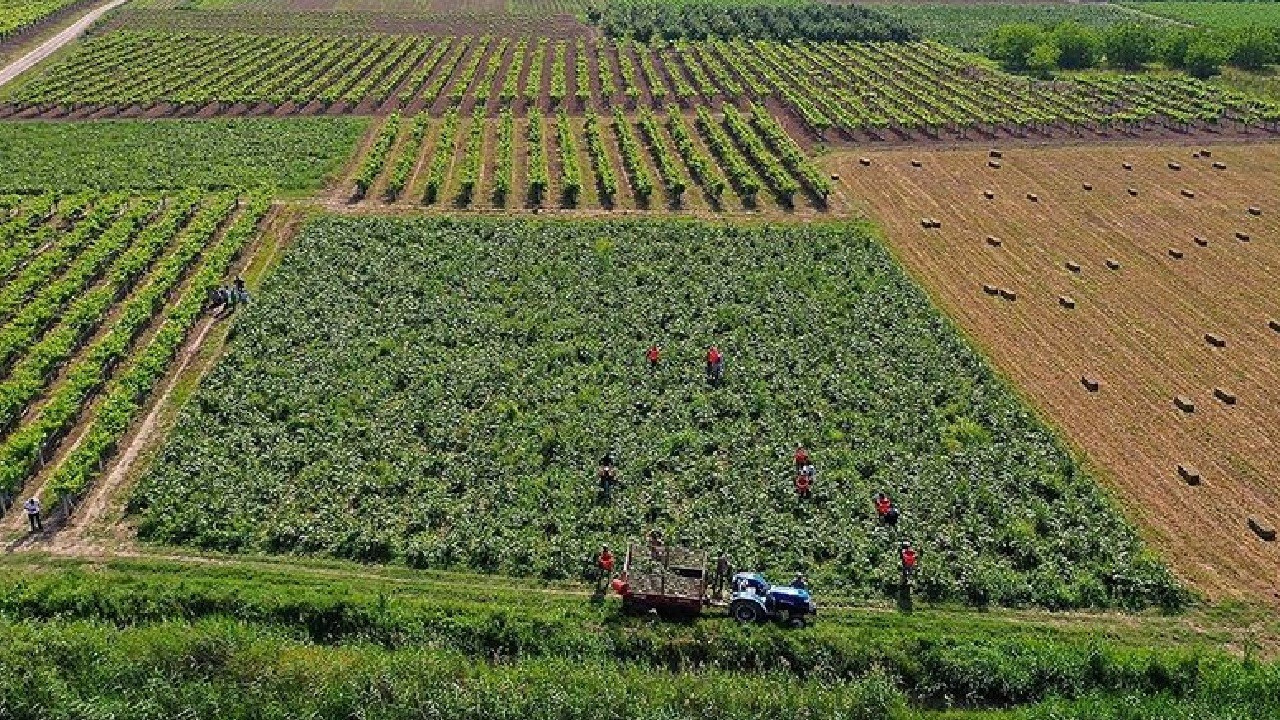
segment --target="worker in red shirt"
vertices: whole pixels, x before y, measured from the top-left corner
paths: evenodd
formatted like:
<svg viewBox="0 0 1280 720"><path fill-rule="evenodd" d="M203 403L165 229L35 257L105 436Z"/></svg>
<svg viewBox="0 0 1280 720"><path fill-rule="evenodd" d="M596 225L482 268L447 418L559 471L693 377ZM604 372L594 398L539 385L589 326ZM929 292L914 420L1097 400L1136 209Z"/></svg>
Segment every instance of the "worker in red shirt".
<svg viewBox="0 0 1280 720"><path fill-rule="evenodd" d="M914 576L918 562L918 554L916 550L912 548L910 542L904 541L901 544L900 554L902 578L904 584L912 577Z"/></svg>
<svg viewBox="0 0 1280 720"><path fill-rule="evenodd" d="M798 498L805 499L810 498L813 478L812 474L805 472L803 468L796 476L795 481L795 487Z"/></svg>
<svg viewBox="0 0 1280 720"><path fill-rule="evenodd" d="M724 358L717 346L713 345L709 347L706 356L706 371L709 382L717 383L723 380L724 372Z"/></svg>
<svg viewBox="0 0 1280 720"><path fill-rule="evenodd" d="M612 575L614 567L614 557L607 545L602 545L597 561L598 571L597 590L601 592L607 587Z"/></svg>
<svg viewBox="0 0 1280 720"><path fill-rule="evenodd" d="M797 469L801 468L807 465L811 464L810 456L806 448L802 445L797 445L794 455L794 462Z"/></svg>
<svg viewBox="0 0 1280 720"><path fill-rule="evenodd" d="M882 492L878 492L874 500L877 513L881 523L887 526L895 526L898 520L900 514L897 508L889 497Z"/></svg>
<svg viewBox="0 0 1280 720"><path fill-rule="evenodd" d="M646 359L651 369L656 369L660 363L661 357L661 349L659 345L654 344L645 352Z"/></svg>

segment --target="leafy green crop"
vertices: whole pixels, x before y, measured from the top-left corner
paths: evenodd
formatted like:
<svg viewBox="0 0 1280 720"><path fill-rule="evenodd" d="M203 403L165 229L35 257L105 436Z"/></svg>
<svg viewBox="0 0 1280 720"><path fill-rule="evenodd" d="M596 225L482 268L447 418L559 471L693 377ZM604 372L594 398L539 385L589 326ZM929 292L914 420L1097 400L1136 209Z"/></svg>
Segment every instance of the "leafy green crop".
<svg viewBox="0 0 1280 720"><path fill-rule="evenodd" d="M1054 438L960 338L862 225L728 227L684 222L585 223L327 218L310 225L239 325L232 349L187 406L167 447L133 496L143 538L223 549L299 552L546 577L579 577L601 541L619 545L656 527L674 540L730 554L735 565L779 574L804 569L823 591L864 598L891 590L897 581L896 542L909 537L924 550L917 590L929 599L1054 606L1178 605L1185 597ZM818 462L813 500L797 502L792 486L791 450L805 442ZM607 451L618 458L623 483L608 504L596 497L595 463ZM877 525L870 498L878 489L894 493L905 513L896 534ZM712 388L703 379L702 353L713 342L727 355L727 381ZM654 341L665 347L662 368L648 370L642 353Z"/></svg>
<svg viewBox="0 0 1280 720"><path fill-rule="evenodd" d="M51 187L63 191L86 188L109 189L140 189L254 187L266 183L288 191L318 187L354 150L367 125L368 118L295 118L278 120L255 118L249 119L183 121L24 122L0 123L0 191L29 191Z"/></svg>

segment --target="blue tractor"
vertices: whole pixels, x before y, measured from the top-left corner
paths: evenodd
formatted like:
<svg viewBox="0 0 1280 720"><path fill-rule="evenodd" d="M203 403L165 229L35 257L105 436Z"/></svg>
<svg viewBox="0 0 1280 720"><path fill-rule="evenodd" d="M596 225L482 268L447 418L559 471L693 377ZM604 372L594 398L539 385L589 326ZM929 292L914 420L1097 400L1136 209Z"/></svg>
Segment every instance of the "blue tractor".
<svg viewBox="0 0 1280 720"><path fill-rule="evenodd" d="M730 616L742 623L776 620L784 621L793 626L804 626L811 616L815 616L818 610L807 589L788 586L771 585L760 573L741 572L734 575L731 584L732 592L729 607Z"/></svg>

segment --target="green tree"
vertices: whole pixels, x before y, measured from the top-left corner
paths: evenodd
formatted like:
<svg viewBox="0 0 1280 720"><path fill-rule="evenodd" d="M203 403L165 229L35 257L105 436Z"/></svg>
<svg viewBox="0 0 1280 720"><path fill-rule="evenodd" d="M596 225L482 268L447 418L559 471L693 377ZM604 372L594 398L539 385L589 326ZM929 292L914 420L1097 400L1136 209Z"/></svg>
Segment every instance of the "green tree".
<svg viewBox="0 0 1280 720"><path fill-rule="evenodd" d="M1046 78L1052 75L1053 70L1060 66L1060 51L1057 45L1050 41L1046 41L1035 46L1029 54L1027 63L1029 71L1038 77Z"/></svg>
<svg viewBox="0 0 1280 720"><path fill-rule="evenodd" d="M1066 69L1076 69L1092 67L1096 64L1101 40L1096 32L1074 21L1068 21L1060 24L1053 30L1050 37L1058 52L1057 66Z"/></svg>
<svg viewBox="0 0 1280 720"><path fill-rule="evenodd" d="M1045 31L1035 24L1018 23L999 26L987 39L988 51L989 56L1003 64L1005 68L1012 70L1027 70L1030 55L1033 49L1044 41Z"/></svg>
<svg viewBox="0 0 1280 720"><path fill-rule="evenodd" d="M1132 23L1114 25L1103 34L1103 46L1107 61L1110 65L1130 70L1140 69L1144 63L1151 61L1154 57L1155 39L1154 33L1149 28Z"/></svg>
<svg viewBox="0 0 1280 720"><path fill-rule="evenodd" d="M1230 52L1228 60L1232 65L1243 69L1258 70L1270 63L1275 62L1278 54L1276 36L1268 29L1256 26L1251 26L1234 31L1230 39Z"/></svg>
<svg viewBox="0 0 1280 720"><path fill-rule="evenodd" d="M1162 34L1157 44L1156 51L1156 57L1166 66L1170 68L1184 68L1186 64L1186 57L1189 47L1202 33L1196 30L1187 28L1171 30Z"/></svg>
<svg viewBox="0 0 1280 720"><path fill-rule="evenodd" d="M1210 77L1219 73L1222 64L1228 59L1228 49L1221 43L1207 34L1201 34L1192 41L1186 49L1184 67L1187 73L1195 77L1202 79Z"/></svg>

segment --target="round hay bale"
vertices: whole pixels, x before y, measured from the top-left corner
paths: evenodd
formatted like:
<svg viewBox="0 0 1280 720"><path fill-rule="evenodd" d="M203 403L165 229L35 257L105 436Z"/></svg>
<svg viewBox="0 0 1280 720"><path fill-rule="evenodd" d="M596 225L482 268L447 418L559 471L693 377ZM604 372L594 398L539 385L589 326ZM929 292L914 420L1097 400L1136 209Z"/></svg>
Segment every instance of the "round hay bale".
<svg viewBox="0 0 1280 720"><path fill-rule="evenodd" d="M1121 268L1121 263L1117 260L1110 258L1105 259L1105 264L1107 268L1113 270L1117 270Z"/></svg>
<svg viewBox="0 0 1280 720"><path fill-rule="evenodd" d="M989 199L989 200L994 198L994 192L990 190L984 190L983 193L984 198Z"/></svg>
<svg viewBox="0 0 1280 720"><path fill-rule="evenodd" d="M911 166L917 168L922 167L922 163L920 160L916 159L912 159L910 162Z"/></svg>
<svg viewBox="0 0 1280 720"><path fill-rule="evenodd" d="M1100 388L1100 380L1093 376L1087 375L1083 375L1081 378L1081 384L1090 392L1098 392Z"/></svg>
<svg viewBox="0 0 1280 720"><path fill-rule="evenodd" d="M1263 214L1261 208L1254 206L1250 206L1247 211L1251 215L1256 216L1260 216Z"/></svg>
<svg viewBox="0 0 1280 720"><path fill-rule="evenodd" d="M1077 273L1081 272L1081 265L1077 262L1069 260L1065 262L1065 266L1070 272Z"/></svg>
<svg viewBox="0 0 1280 720"><path fill-rule="evenodd" d="M871 159L866 157L860 157L859 160L859 164L863 166L871 166Z"/></svg>
<svg viewBox="0 0 1280 720"><path fill-rule="evenodd" d="M1195 409L1194 401L1190 397L1184 396L1175 396L1173 400L1175 406L1184 413L1193 413Z"/></svg>
<svg viewBox="0 0 1280 720"><path fill-rule="evenodd" d="M1251 236L1247 233L1238 231L1234 233L1236 239L1242 242L1250 242Z"/></svg>
<svg viewBox="0 0 1280 720"><path fill-rule="evenodd" d="M1032 202L1038 202L1039 200L1038 195L1034 193L1027 193L1026 196L1027 199Z"/></svg>
<svg viewBox="0 0 1280 720"><path fill-rule="evenodd" d="M1001 165L1000 161L996 160L989 160L987 164L990 168L996 169L1000 169Z"/></svg>
<svg viewBox="0 0 1280 720"><path fill-rule="evenodd" d="M1172 161L1167 163L1169 169L1177 171L1182 169L1181 163L1173 162Z"/></svg>
<svg viewBox="0 0 1280 720"><path fill-rule="evenodd" d="M1092 191L1094 186L1090 183L1085 182L1082 187L1086 191Z"/></svg>
<svg viewBox="0 0 1280 720"><path fill-rule="evenodd" d="M988 154L990 158L1002 158L1002 151L995 149L990 149Z"/></svg>
<svg viewBox="0 0 1280 720"><path fill-rule="evenodd" d="M996 236L988 235L986 238L986 243L991 246L996 247L1000 247L1002 244L1002 240Z"/></svg>
<svg viewBox="0 0 1280 720"><path fill-rule="evenodd" d="M997 295L1001 292L998 287L990 284L983 284L982 289L985 294L993 296Z"/></svg>
<svg viewBox="0 0 1280 720"><path fill-rule="evenodd" d="M1067 309L1074 309L1076 306L1076 302L1071 296L1059 296L1058 301L1061 306Z"/></svg>
<svg viewBox="0 0 1280 720"><path fill-rule="evenodd" d="M1123 169L1127 170L1131 170L1134 168L1133 167L1132 163L1127 162L1123 162L1122 165Z"/></svg>
<svg viewBox="0 0 1280 720"><path fill-rule="evenodd" d="M1175 248L1169 248L1167 252L1168 252L1169 256L1175 259L1181 259L1185 256L1182 250Z"/></svg>
<svg viewBox="0 0 1280 720"><path fill-rule="evenodd" d="M1201 247L1205 247L1210 243L1206 238L1199 236L1194 236L1193 240L1195 244Z"/></svg>
<svg viewBox="0 0 1280 720"><path fill-rule="evenodd" d="M1195 198L1195 194L1194 191L1187 189L1182 189L1180 192L1183 197L1190 198Z"/></svg>
<svg viewBox="0 0 1280 720"><path fill-rule="evenodd" d="M1131 188L1127 188L1127 192L1130 196L1135 197L1140 193L1136 188L1129 187Z"/></svg>
<svg viewBox="0 0 1280 720"><path fill-rule="evenodd" d="M1215 161L1212 165L1214 169L1223 170L1227 168L1226 164L1221 162Z"/></svg>

